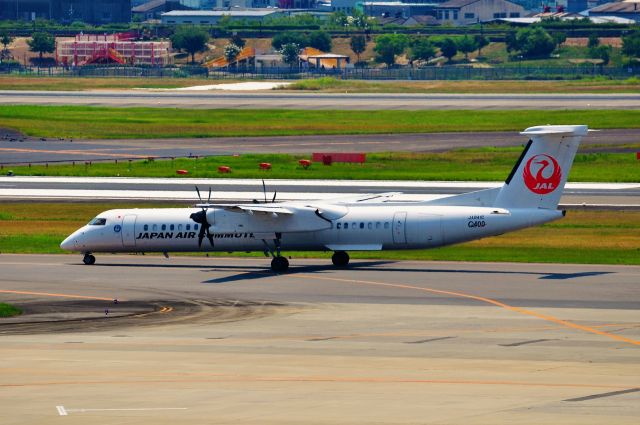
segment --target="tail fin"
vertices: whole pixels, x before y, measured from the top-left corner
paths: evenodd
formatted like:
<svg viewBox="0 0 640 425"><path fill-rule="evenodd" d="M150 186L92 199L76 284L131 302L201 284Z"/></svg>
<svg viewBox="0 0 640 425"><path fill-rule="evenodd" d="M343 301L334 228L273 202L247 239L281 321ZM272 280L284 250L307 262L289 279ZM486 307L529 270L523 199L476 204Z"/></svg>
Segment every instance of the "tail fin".
<svg viewBox="0 0 640 425"><path fill-rule="evenodd" d="M494 206L504 208L533 208L556 209L563 191L566 181L581 139L587 134L589 128L585 125L548 125L527 128L522 134L530 136L530 140L498 194L495 201Z"/></svg>

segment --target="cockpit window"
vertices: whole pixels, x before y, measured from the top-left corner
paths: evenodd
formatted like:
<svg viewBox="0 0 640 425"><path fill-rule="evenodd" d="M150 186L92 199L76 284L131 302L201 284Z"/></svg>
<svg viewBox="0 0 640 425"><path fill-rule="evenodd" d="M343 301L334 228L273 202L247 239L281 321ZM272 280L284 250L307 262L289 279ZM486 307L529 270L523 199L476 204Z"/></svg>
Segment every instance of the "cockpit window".
<svg viewBox="0 0 640 425"><path fill-rule="evenodd" d="M106 224L106 218L102 218L96 217L88 224L91 225L102 225L102 226Z"/></svg>

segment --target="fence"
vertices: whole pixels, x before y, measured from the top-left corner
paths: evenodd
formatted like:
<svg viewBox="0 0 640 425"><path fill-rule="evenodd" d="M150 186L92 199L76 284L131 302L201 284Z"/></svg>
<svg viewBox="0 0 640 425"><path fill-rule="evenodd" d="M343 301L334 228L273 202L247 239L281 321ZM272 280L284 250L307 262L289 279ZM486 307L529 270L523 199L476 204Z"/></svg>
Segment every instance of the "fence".
<svg viewBox="0 0 640 425"><path fill-rule="evenodd" d="M257 72L253 69L209 70L203 67L161 67L115 66L108 65L100 66L66 67L29 67L14 65L6 66L0 65L0 74L10 74L42 76L109 77L127 78L132 77L155 78L204 78L220 80L229 79L262 79L289 80L310 79L325 76L331 76L339 79L378 80L565 80L586 78L599 76L612 79L623 79L640 76L640 66L630 67L608 67L596 65L584 65L569 67L541 67L519 66L487 68L480 68L453 66L418 68L394 68L390 69L364 68L354 68L339 70L319 70L311 69L302 71L296 68L264 68Z"/></svg>

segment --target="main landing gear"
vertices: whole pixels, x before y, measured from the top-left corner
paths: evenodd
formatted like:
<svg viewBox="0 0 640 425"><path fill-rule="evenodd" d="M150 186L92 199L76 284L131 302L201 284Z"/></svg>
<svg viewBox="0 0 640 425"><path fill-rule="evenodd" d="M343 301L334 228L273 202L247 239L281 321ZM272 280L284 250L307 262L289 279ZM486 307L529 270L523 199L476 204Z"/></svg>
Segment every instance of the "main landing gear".
<svg viewBox="0 0 640 425"><path fill-rule="evenodd" d="M289 267L289 262L287 258L282 256L274 256L271 262L271 270L277 273L281 273L287 271Z"/></svg>
<svg viewBox="0 0 640 425"><path fill-rule="evenodd" d="M275 248L275 252L274 250L265 239L262 240L265 246L265 255L271 254L272 257L271 266L272 271L278 273L286 272L289 267L289 262L286 257L281 256L281 233L275 233L275 238L273 241Z"/></svg>
<svg viewBox="0 0 640 425"><path fill-rule="evenodd" d="M94 256L90 253L85 253L84 257L83 258L83 263L86 265L92 265L94 264L96 260Z"/></svg>
<svg viewBox="0 0 640 425"><path fill-rule="evenodd" d="M347 252L343 251L335 251L332 256L332 260L333 264L337 267L345 267L348 265L350 258Z"/></svg>

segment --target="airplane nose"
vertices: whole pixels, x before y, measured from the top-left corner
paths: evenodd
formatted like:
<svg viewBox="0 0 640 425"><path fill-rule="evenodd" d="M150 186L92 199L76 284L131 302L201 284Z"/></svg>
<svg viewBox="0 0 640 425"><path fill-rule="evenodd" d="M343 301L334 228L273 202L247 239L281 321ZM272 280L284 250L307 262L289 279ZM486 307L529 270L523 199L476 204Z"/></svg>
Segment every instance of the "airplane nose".
<svg viewBox="0 0 640 425"><path fill-rule="evenodd" d="M66 250L73 250L74 248L74 234L72 234L63 241L61 242L60 247L61 249Z"/></svg>

